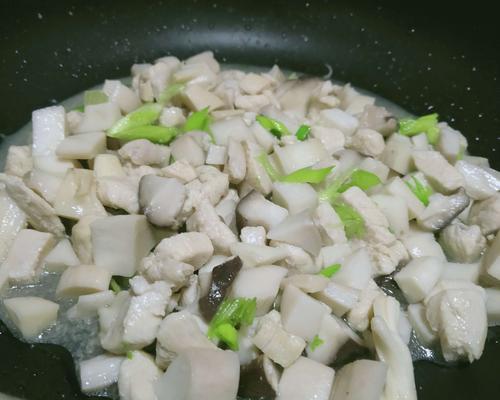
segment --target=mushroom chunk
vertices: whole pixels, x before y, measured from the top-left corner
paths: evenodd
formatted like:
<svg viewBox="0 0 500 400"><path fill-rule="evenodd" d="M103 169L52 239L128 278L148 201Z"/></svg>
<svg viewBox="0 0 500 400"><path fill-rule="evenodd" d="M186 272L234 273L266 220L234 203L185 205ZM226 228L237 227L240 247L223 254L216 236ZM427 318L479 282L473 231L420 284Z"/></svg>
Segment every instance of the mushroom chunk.
<svg viewBox="0 0 500 400"><path fill-rule="evenodd" d="M139 202L142 209L149 222L157 226L164 227L174 226L178 225L177 217L182 209L186 196L186 191L183 184L178 180L174 178L166 178L153 175L146 175L141 178L139 186Z"/></svg>
<svg viewBox="0 0 500 400"><path fill-rule="evenodd" d="M448 258L452 261L463 263L471 263L477 261L485 249L487 245L486 239L482 234L479 226L475 225L469 226L459 222L447 226L440 234L439 241Z"/></svg>
<svg viewBox="0 0 500 400"><path fill-rule="evenodd" d="M449 196L445 196L438 193L431 196L429 204L426 208L417 218L417 223L423 228L432 231L439 231L451 223L462 211L466 209L470 202L469 198L465 193L464 189L462 187L457 193Z"/></svg>
<svg viewBox="0 0 500 400"><path fill-rule="evenodd" d="M250 400L262 400L275 398L276 392L273 380L276 375L272 375L272 370L275 368L272 362L265 356L261 355L250 363L241 367L238 394L242 398Z"/></svg>

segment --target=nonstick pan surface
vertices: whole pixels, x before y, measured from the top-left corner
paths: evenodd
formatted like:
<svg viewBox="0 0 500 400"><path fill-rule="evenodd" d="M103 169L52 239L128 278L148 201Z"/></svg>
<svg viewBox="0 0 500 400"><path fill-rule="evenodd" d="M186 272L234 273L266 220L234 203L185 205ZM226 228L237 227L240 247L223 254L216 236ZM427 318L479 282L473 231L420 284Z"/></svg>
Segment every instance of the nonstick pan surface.
<svg viewBox="0 0 500 400"><path fill-rule="evenodd" d="M500 30L495 10L485 2L429 2L313 1L259 1L186 0L178 1L19 1L3 0L0 5L0 135L12 134L30 119L31 111L57 102L110 78L128 75L131 63L147 61L169 54L185 57L206 49L212 49L221 62L266 66L276 63L288 69L323 76L331 66L335 78L375 92L418 115L435 111L468 137L470 153L487 157L495 168L500 168L497 149L500 137ZM57 346L45 345L27 346L16 341L0 325L0 392L28 399L79 399L78 384L69 353ZM446 367L424 362L415 363L416 381L420 399L444 399L465 400L499 398L500 329L491 329L483 357L472 365L464 364L457 367Z"/></svg>

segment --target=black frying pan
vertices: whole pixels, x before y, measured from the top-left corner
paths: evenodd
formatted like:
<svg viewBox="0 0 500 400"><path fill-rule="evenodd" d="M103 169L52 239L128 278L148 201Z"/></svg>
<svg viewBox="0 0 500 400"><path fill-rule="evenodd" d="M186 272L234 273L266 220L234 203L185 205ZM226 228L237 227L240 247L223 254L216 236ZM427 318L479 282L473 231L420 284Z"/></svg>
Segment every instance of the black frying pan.
<svg viewBox="0 0 500 400"><path fill-rule="evenodd" d="M489 157L493 166L500 167L496 152L500 131L500 30L495 10L477 1L461 5L457 2L382 2L293 0L241 1L236 0L128 1L62 1L54 2L2 0L0 6L0 134L11 134L28 121L32 110L57 102L111 77L126 76L133 61L149 61L169 53L183 58L205 49L213 49L220 61L267 66L277 63L289 69L320 75L327 73L325 62L333 67L333 77L373 91L420 115L434 110L467 136L471 153ZM0 325L0 391L31 399L79 399L78 385L69 354L57 346L25 346L12 339ZM419 398L428 400L448 398L456 400L495 399L500 397L498 366L500 362L500 329L491 329L483 358L474 364L450 368L419 361L414 365Z"/></svg>

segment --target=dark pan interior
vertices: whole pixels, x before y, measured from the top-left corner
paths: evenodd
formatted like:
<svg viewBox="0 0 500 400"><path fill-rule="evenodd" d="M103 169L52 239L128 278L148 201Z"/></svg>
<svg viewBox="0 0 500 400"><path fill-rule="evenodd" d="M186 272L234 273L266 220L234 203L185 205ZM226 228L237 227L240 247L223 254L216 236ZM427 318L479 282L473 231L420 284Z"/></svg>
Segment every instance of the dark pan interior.
<svg viewBox="0 0 500 400"><path fill-rule="evenodd" d="M333 68L333 77L373 91L417 114L438 111L441 117L463 132L469 138L469 150L474 154L489 157L493 166L500 167L496 149L500 134L500 31L495 10L483 2L460 4L456 2L377 2L344 0L332 1L259 1L193 0L171 1L67 1L37 2L3 0L0 5L2 20L0 27L0 134L11 134L29 120L32 109L55 103L111 77L127 76L132 62L149 61L167 53L183 57L205 49L213 49L220 61L264 66L276 63L290 69L320 75L327 73L326 62ZM0 331L0 354L9 356L0 356L0 391L31 399L59 399L64 391L66 399L79 397L75 390L76 382L66 355L54 346L44 347L42 351L17 351L5 332ZM500 391L497 366L500 361L500 329L490 330L490 337L483 358L474 364L450 368L419 361L414 365L420 399L477 399L498 398ZM50 360L61 359L58 368L43 358Z"/></svg>

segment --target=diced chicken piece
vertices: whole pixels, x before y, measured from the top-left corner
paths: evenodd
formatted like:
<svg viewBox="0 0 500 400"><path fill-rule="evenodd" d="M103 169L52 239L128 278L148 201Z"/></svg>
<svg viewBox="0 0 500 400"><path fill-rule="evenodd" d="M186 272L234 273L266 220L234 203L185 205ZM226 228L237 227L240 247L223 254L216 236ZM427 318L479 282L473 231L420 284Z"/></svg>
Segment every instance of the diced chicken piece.
<svg viewBox="0 0 500 400"><path fill-rule="evenodd" d="M0 174L0 182L4 184L7 193L16 204L26 215L29 223L37 230L51 233L57 236L63 236L65 231L64 227L51 205L25 185L22 180L17 177Z"/></svg>
<svg viewBox="0 0 500 400"><path fill-rule="evenodd" d="M91 265L81 265L67 268L61 276L56 290L56 294L58 298L67 297L77 297L83 295L104 291L108 289L111 278L111 274L105 269Z"/></svg>
<svg viewBox="0 0 500 400"><path fill-rule="evenodd" d="M93 256L95 264L99 267L108 270L112 275L129 276L133 276L135 273L140 260L149 253L156 243L152 230L145 217L141 215L121 215L96 219L90 224Z"/></svg>
<svg viewBox="0 0 500 400"><path fill-rule="evenodd" d="M98 310L103 307L109 307L113 302L115 297L115 293L111 290L106 290L100 292L84 295L79 296L77 304L76 304L68 310L67 314L69 319L88 319L97 316Z"/></svg>
<svg viewBox="0 0 500 400"><path fill-rule="evenodd" d="M482 234L479 226L475 225L468 226L460 222L457 222L445 228L440 234L439 241L444 251L450 260L462 263L469 263L477 261L485 249L487 244L485 238Z"/></svg>
<svg viewBox="0 0 500 400"><path fill-rule="evenodd" d="M411 141L408 137L398 134L392 134L388 140L386 141L384 150L379 159L390 168L400 174L406 174L409 172L412 162L412 145Z"/></svg>
<svg viewBox="0 0 500 400"><path fill-rule="evenodd" d="M183 65L174 73L173 78L175 82L188 82L189 86L193 86L199 88L207 89L211 88L215 84L217 77L213 70L205 62L201 61ZM198 93L195 97L199 97Z"/></svg>
<svg viewBox="0 0 500 400"><path fill-rule="evenodd" d="M33 169L33 159L31 153L31 146L13 146L9 146L5 162L5 166L4 170L6 174L17 176L21 178L28 173Z"/></svg>
<svg viewBox="0 0 500 400"><path fill-rule="evenodd" d="M446 258L442 249L432 233L413 229L410 229L410 232L402 236L401 240L411 257L411 258L415 258L427 256L432 256L440 259L446 262Z"/></svg>
<svg viewBox="0 0 500 400"><path fill-rule="evenodd" d="M357 289L330 281L325 288L318 292L313 294L313 296L330 307L336 316L341 317L356 306L359 300L360 291Z"/></svg>
<svg viewBox="0 0 500 400"><path fill-rule="evenodd" d="M246 93L252 95L258 94L262 92L262 91L270 86L272 82L267 76L254 73L248 73L239 83L241 89Z"/></svg>
<svg viewBox="0 0 500 400"><path fill-rule="evenodd" d="M97 183L97 195L102 205L112 208L125 210L128 214L137 214L139 211L139 201L137 184L130 178L114 176L108 176L104 177L98 178Z"/></svg>
<svg viewBox="0 0 500 400"><path fill-rule="evenodd" d="M481 229L483 235L488 235L494 233L500 229L500 192L484 200L476 202L471 207L468 219L468 223L472 225L478 225Z"/></svg>
<svg viewBox="0 0 500 400"><path fill-rule="evenodd" d="M279 91L276 96L279 98L280 108L292 115L303 118L307 113L312 97L316 90L322 83L318 78L305 78L303 79L299 79L287 82L278 89Z"/></svg>
<svg viewBox="0 0 500 400"><path fill-rule="evenodd" d="M96 182L92 171L83 169L69 169L62 183L54 201L54 209L57 214L62 217L78 220L85 216L106 216L107 214L103 206L97 197L97 191Z"/></svg>
<svg viewBox="0 0 500 400"><path fill-rule="evenodd" d="M82 160L87 160L94 159L98 154L106 152L106 136L104 132L92 132L90 133L80 134L67 137L59 144L56 150L56 155L63 159Z"/></svg>
<svg viewBox="0 0 500 400"><path fill-rule="evenodd" d="M281 301L281 310L284 328L291 333L299 336L308 341L311 341L319 330L323 316L331 312L330 308L324 304L314 299L292 285L287 285L284 290Z"/></svg>
<svg viewBox="0 0 500 400"><path fill-rule="evenodd" d="M230 248L232 255L237 256L243 261L244 267L252 267L262 265L269 265L274 264L278 261L282 260L288 256L289 252L283 247L272 247L263 245L244 243L237 242L232 244Z"/></svg>
<svg viewBox="0 0 500 400"><path fill-rule="evenodd" d="M108 102L99 104L86 106L81 122L74 128L73 133L83 133L100 131L104 131L112 127L114 123L118 121L121 117L121 113L118 105L114 103Z"/></svg>
<svg viewBox="0 0 500 400"><path fill-rule="evenodd" d="M229 137L227 148L227 158L225 168L224 170L228 173L231 184L238 184L245 178L246 174L246 163L245 152L243 147L240 142L233 139Z"/></svg>
<svg viewBox="0 0 500 400"><path fill-rule="evenodd" d="M179 180L184 183L190 182L197 178L197 173L195 169L185 160L180 160L173 163L166 167L162 168L161 172L163 176L171 178L175 178Z"/></svg>
<svg viewBox="0 0 500 400"><path fill-rule="evenodd" d="M353 88L349 83L343 86L342 90L336 92L338 96L341 101L341 108L352 115L358 114L362 112L365 106L374 104L375 98L371 96L363 95Z"/></svg>
<svg viewBox="0 0 500 400"><path fill-rule="evenodd" d="M282 222L288 216L288 212L286 209L279 206L268 200L261 194L254 191L241 200L237 208L237 212L244 221L244 225L257 226L262 226L268 230Z"/></svg>
<svg viewBox="0 0 500 400"><path fill-rule="evenodd" d="M387 111L384 107L380 107L372 105L366 105L363 111L359 117L359 123L361 128L369 128L375 130L379 132L385 136L389 136L391 134L396 131L398 124L397 119Z"/></svg>
<svg viewBox="0 0 500 400"><path fill-rule="evenodd" d="M199 179L203 186L202 192L212 205L216 205L228 192L229 186L229 179L227 174L220 172L217 168L210 166L201 166L196 169Z"/></svg>
<svg viewBox="0 0 500 400"><path fill-rule="evenodd" d="M215 208L216 212L221 218L225 224L229 226L232 231L236 233L237 232L236 219L236 209L240 199L236 190L231 188L227 193L225 197L221 199Z"/></svg>
<svg viewBox="0 0 500 400"><path fill-rule="evenodd" d="M326 150L329 155L335 154L344 149L345 142L345 138L343 132L338 129L334 128L315 125L311 129L311 137L315 138L321 141Z"/></svg>
<svg viewBox="0 0 500 400"><path fill-rule="evenodd" d="M408 207L406 201L400 197L392 195L377 194L371 197L371 198L386 217L389 223L389 227L397 237L398 237L409 231L409 226Z"/></svg>
<svg viewBox="0 0 500 400"><path fill-rule="evenodd" d="M189 85L184 91L182 95L185 103L187 107L194 111L199 111L207 107L211 110L222 108L224 105L223 101L217 96L199 85Z"/></svg>
<svg viewBox="0 0 500 400"><path fill-rule="evenodd" d="M458 171L437 151L413 151L413 158L416 168L423 173L433 186L445 193L449 193L454 191L463 186L464 180Z"/></svg>
<svg viewBox="0 0 500 400"><path fill-rule="evenodd" d="M126 359L121 363L118 380L118 386L120 398L124 400L157 400L158 398L155 392L155 384L161 375L162 371L156 366L151 355L141 351L133 351L130 358Z"/></svg>
<svg viewBox="0 0 500 400"><path fill-rule="evenodd" d="M468 207L470 200L463 189L461 189L456 193L449 196L445 196L438 193L433 194L429 199L429 204L421 214L417 218L418 225L427 230L436 231L440 230L448 225L463 211Z"/></svg>
<svg viewBox="0 0 500 400"><path fill-rule="evenodd" d="M397 240L389 244L379 243L368 243L368 251L373 264L373 271L375 275L386 275L391 273L400 265L407 261L409 257L408 252L404 245L401 241ZM388 236L392 235L387 229Z"/></svg>
<svg viewBox="0 0 500 400"><path fill-rule="evenodd" d="M299 169L312 166L322 160L326 159L329 155L321 141L313 138L306 141L300 141L294 144L287 145L283 147L275 147L275 155L279 164L279 165L285 174L289 174Z"/></svg>
<svg viewBox="0 0 500 400"><path fill-rule="evenodd" d="M408 348L397 333L390 330L382 318L378 317L372 319L371 324L376 351L379 359L387 365L387 377L383 397L387 399L395 399L416 400L417 397L413 372L413 368L411 356Z"/></svg>
<svg viewBox="0 0 500 400"><path fill-rule="evenodd" d="M370 280L368 284L365 289L360 292L359 299L358 303L349 311L348 316L348 321L350 326L354 329L360 331L364 331L369 327L370 319L372 315L372 308L374 300L381 294L383 293L381 290L373 280Z"/></svg>
<svg viewBox="0 0 500 400"><path fill-rule="evenodd" d="M386 364L380 361L364 360L358 360L346 365L336 373L331 400L378 400L382 398L387 374L387 368Z"/></svg>
<svg viewBox="0 0 500 400"><path fill-rule="evenodd" d="M350 146L362 154L366 156L376 157L380 155L384 151L385 145L384 139L382 135L378 132L374 130L366 128L360 129L353 135Z"/></svg>
<svg viewBox="0 0 500 400"><path fill-rule="evenodd" d="M131 303L131 296L128 291L120 291L114 298L113 302L108 307L102 307L98 309L99 322L100 330L99 335L101 346L106 350L117 354L124 353L126 349L123 342L123 321Z"/></svg>
<svg viewBox="0 0 500 400"><path fill-rule="evenodd" d="M121 110L124 114L128 114L138 108L141 104L140 100L137 94L132 90L128 87L117 80L106 80L103 87L103 91L108 97L109 101L118 104Z"/></svg>
<svg viewBox="0 0 500 400"><path fill-rule="evenodd" d="M321 235L324 243L330 243L335 244L344 243L347 241L343 224L339 217L331 205L327 202L321 201L313 213L313 220L320 230Z"/></svg>
<svg viewBox="0 0 500 400"><path fill-rule="evenodd" d="M47 255L44 260L45 268L47 271L54 272L62 272L68 267L79 265L80 261L76 255L70 242L68 239L61 239L55 246Z"/></svg>
<svg viewBox="0 0 500 400"><path fill-rule="evenodd" d="M29 339L35 337L56 322L59 308L59 305L51 301L38 297L13 297L15 298L4 299L3 303L10 319L19 330L25 339Z"/></svg>
<svg viewBox="0 0 500 400"><path fill-rule="evenodd" d="M278 394L277 400L329 400L332 388L335 373L333 369L322 364L304 357L300 357L295 363L285 369L279 383Z"/></svg>
<svg viewBox="0 0 500 400"><path fill-rule="evenodd" d="M221 221L214 208L207 199L202 199L195 208L196 210L188 221L188 230L204 233L210 238L216 251L225 254L229 254L231 244L237 242L238 240L234 233L230 229L230 228Z"/></svg>
<svg viewBox="0 0 500 400"><path fill-rule="evenodd" d="M468 195L475 200L483 200L497 193L500 189L500 173L497 171L488 167L475 165L464 160L456 161L455 167L462 176L464 180L464 187L467 194Z"/></svg>
<svg viewBox="0 0 500 400"><path fill-rule="evenodd" d="M430 292L440 278L443 270L443 262L439 259L431 257L419 257L411 261L400 271L396 274L394 278L403 292L407 300L411 303L417 303L423 300Z"/></svg>
<svg viewBox="0 0 500 400"><path fill-rule="evenodd" d="M446 361L455 361L463 356L471 362L480 358L483 350L487 332L487 316L484 289L471 283L463 281L441 281L426 299L425 304L427 308L426 314L432 330L439 333L441 346Z"/></svg>
<svg viewBox="0 0 500 400"><path fill-rule="evenodd" d="M22 284L35 283L40 275L42 271L43 266L42 262L45 256L48 254L55 244L54 238L52 234L37 231L30 229L22 229L17 235L11 246L6 258L0 267L0 289L5 286L7 279L13 284Z"/></svg>
<svg viewBox="0 0 500 400"><path fill-rule="evenodd" d="M121 158L131 162L136 165L158 165L162 166L168 164L170 157L170 148L167 146L155 144L146 139L138 139L126 143L118 152Z"/></svg>
<svg viewBox="0 0 500 400"><path fill-rule="evenodd" d="M266 106L270 104L271 101L267 95L261 94L256 95L237 95L234 101L235 108L242 109L248 111L252 111L257 112Z"/></svg>
<svg viewBox="0 0 500 400"><path fill-rule="evenodd" d="M184 311L176 312L167 315L161 323L157 334L156 357L156 364L162 368L166 368L175 358L178 354L189 348L203 348L214 349L217 347L207 337L205 332L200 328L201 321L189 312L185 310Z"/></svg>
<svg viewBox="0 0 500 400"><path fill-rule="evenodd" d="M416 304L410 304L407 309L409 322L414 330L416 335L419 340L423 345L428 346L432 345L438 338L437 334L432 329L429 324L427 320L425 307L420 303Z"/></svg>
<svg viewBox="0 0 500 400"><path fill-rule="evenodd" d="M175 260L193 265L195 269L199 269L204 264L213 256L214 249L208 235L198 232L187 232L178 234L162 240L155 249L155 253L161 257L169 257Z"/></svg>
<svg viewBox="0 0 500 400"><path fill-rule="evenodd" d="M26 215L8 195L3 187L0 187L0 263L4 261L15 238L20 231L27 226ZM0 287L2 286L0 282Z"/></svg>
<svg viewBox="0 0 500 400"><path fill-rule="evenodd" d="M237 354L231 351L225 351L218 349L186 349L170 365L165 374L159 378L156 387L156 392L159 399L168 400L196 400L200 399L209 400L234 400L237 395L239 379L239 362Z"/></svg>
<svg viewBox="0 0 500 400"><path fill-rule="evenodd" d="M252 227L248 226L241 229L240 236L241 242L254 245L259 245L263 246L266 245L266 231L264 227L260 226Z"/></svg>
<svg viewBox="0 0 500 400"><path fill-rule="evenodd" d="M255 336L253 338L253 342L265 355L278 364L285 368L291 365L302 353L307 343L301 338L285 331L281 325L281 320L280 315L277 311L273 310L265 316L260 319Z"/></svg>
<svg viewBox="0 0 500 400"><path fill-rule="evenodd" d="M150 281L166 281L172 286L174 290L178 289L186 285L194 271L194 267L192 265L181 262L168 257L163 256L157 252L155 252L144 258L139 265L139 272L145 276Z"/></svg>

